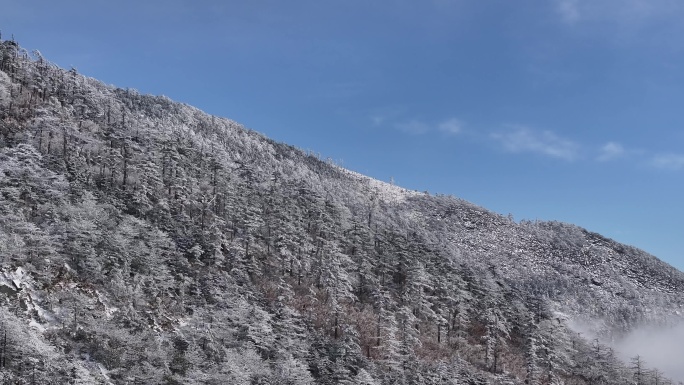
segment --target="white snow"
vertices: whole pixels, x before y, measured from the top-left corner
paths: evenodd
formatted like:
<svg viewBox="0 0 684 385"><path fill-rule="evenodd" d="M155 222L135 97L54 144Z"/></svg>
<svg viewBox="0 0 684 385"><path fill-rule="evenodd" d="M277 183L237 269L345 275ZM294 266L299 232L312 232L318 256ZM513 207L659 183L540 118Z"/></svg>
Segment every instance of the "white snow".
<svg viewBox="0 0 684 385"><path fill-rule="evenodd" d="M111 318L115 312L116 313L119 309L110 305L109 302L104 295L97 290L95 290L95 293L98 299L98 300L104 307L105 314L107 319L111 319Z"/></svg>
<svg viewBox="0 0 684 385"><path fill-rule="evenodd" d="M42 325L35 321L36 320L31 319L28 326L42 333L43 332L47 329Z"/></svg>
<svg viewBox="0 0 684 385"><path fill-rule="evenodd" d="M362 183L367 184L370 189L370 192L375 194L386 203L401 203L405 201L407 197L424 194L419 192L406 189L402 187L375 179L357 172L343 168L336 165L332 165L346 174Z"/></svg>

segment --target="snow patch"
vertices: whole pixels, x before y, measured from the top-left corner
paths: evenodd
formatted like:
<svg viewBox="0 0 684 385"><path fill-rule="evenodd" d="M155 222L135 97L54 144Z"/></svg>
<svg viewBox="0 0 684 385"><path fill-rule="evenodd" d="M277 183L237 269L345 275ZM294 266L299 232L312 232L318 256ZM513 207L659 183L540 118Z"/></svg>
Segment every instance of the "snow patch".
<svg viewBox="0 0 684 385"><path fill-rule="evenodd" d="M35 321L36 320L31 319L28 326L40 332L41 333L43 333L46 329L44 326Z"/></svg>
<svg viewBox="0 0 684 385"><path fill-rule="evenodd" d="M111 319L112 317L119 309L116 307L111 306L109 302L105 296L97 290L95 290L95 293L98 299L98 302L102 304L104 308L105 315L107 319Z"/></svg>
<svg viewBox="0 0 684 385"><path fill-rule="evenodd" d="M109 376L109 372L103 365L98 363L97 365L100 373L108 382L109 384L111 380L111 379Z"/></svg>
<svg viewBox="0 0 684 385"><path fill-rule="evenodd" d="M3 285L15 291L20 291L28 285L25 282L27 278L26 272L20 267L13 272L3 271L0 274L0 285Z"/></svg>
<svg viewBox="0 0 684 385"><path fill-rule="evenodd" d="M382 200L387 203L401 203L405 202L407 197L425 194L411 190L389 183L378 180L354 171L349 170L336 165L332 165L340 171L359 182L368 186L371 194L374 193Z"/></svg>

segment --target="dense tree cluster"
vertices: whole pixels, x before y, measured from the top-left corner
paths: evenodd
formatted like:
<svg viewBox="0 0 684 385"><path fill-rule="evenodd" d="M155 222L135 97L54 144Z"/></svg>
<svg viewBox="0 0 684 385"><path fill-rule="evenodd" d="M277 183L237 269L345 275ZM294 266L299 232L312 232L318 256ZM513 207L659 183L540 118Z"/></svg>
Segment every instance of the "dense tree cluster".
<svg viewBox="0 0 684 385"><path fill-rule="evenodd" d="M594 331L611 337L648 321L669 322L668 314L682 307L683 274L641 251L618 244L574 226L557 223L516 222L454 198L412 192L363 177L293 147L270 140L235 123L167 99L111 87L51 64L36 52L29 54L12 41L0 41L0 379L6 383L223 384L458 384L667 384L660 371L648 369L639 357L622 364L608 347L585 339L567 327L569 318L601 319Z"/></svg>

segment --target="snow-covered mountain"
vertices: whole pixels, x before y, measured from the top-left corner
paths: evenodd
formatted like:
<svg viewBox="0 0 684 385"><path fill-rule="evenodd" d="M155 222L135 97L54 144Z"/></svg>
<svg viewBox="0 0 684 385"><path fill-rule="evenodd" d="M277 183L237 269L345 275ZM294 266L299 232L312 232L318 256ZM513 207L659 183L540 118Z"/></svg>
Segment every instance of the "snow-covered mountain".
<svg viewBox="0 0 684 385"><path fill-rule="evenodd" d="M657 363L635 356L624 363L607 344L645 325L662 328L678 326L683 315L684 274L652 256L573 225L555 222L517 222L454 197L410 191L360 175L288 145L271 140L228 119L215 117L171 100L113 87L53 65L37 54L28 54L12 41L0 41L0 378L9 383L216 384L583 384L666 383Z"/></svg>

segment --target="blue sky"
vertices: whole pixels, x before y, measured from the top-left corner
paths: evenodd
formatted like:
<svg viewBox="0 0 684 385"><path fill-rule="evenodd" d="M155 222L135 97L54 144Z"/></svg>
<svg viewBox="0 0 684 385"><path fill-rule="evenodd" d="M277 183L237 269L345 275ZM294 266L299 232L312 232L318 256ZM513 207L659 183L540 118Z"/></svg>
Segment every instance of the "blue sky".
<svg viewBox="0 0 684 385"><path fill-rule="evenodd" d="M573 223L650 252L684 270L684 107L684 2L673 0L368 0L142 1L74 1L0 0L0 28L6 40L12 33L25 48L40 50L48 60L111 84L153 94L163 94L216 115L228 117L269 136L328 157L353 170L412 189L457 196L503 214L512 213L516 219L552 219Z"/></svg>

